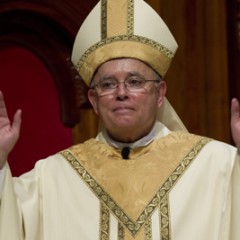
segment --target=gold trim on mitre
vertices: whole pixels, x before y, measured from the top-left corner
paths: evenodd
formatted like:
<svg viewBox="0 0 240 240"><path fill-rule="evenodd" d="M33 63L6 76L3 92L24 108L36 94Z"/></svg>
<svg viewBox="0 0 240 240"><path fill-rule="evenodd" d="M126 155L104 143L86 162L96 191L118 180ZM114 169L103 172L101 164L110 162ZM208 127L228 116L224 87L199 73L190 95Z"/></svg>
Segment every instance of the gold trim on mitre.
<svg viewBox="0 0 240 240"><path fill-rule="evenodd" d="M131 3L134 1L132 0L131 1L127 0L116 1L110 0L102 0L102 6L101 10L102 16L102 39L107 38L113 37L118 35L122 35L129 34L128 29L128 24L129 20L128 13L129 13L128 9L129 5L132 6L132 4L128 5L128 2Z"/></svg>
<svg viewBox="0 0 240 240"><path fill-rule="evenodd" d="M86 51L82 57L77 64L76 68L84 80L89 84L96 69L103 63L109 60L113 59L113 54L115 59L118 58L134 58L146 63L149 65L162 76L165 75L171 63L173 53L160 44L149 39L139 36L133 36L123 35L106 39L96 44ZM132 50L134 49L138 49L138 51Z"/></svg>

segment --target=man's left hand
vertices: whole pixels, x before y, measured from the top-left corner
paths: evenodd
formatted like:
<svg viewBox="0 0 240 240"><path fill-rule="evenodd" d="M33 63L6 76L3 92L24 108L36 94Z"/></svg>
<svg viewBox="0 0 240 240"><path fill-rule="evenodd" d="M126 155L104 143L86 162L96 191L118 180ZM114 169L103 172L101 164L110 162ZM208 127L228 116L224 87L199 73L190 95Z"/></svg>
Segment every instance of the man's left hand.
<svg viewBox="0 0 240 240"><path fill-rule="evenodd" d="M235 143L238 148L238 151L240 151L240 106L239 102L235 97L233 100L232 98L231 109L231 130L233 139Z"/></svg>

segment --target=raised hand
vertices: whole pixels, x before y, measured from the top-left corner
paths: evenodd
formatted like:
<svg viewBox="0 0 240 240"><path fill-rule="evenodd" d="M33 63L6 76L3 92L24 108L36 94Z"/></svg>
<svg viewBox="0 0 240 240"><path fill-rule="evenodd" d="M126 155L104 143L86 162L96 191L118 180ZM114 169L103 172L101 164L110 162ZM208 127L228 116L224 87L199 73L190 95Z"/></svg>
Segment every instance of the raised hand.
<svg viewBox="0 0 240 240"><path fill-rule="evenodd" d="M235 143L238 148L239 151L240 149L240 106L239 102L235 97L233 100L232 98L231 109L231 126L232 136Z"/></svg>
<svg viewBox="0 0 240 240"><path fill-rule="evenodd" d="M21 124L21 110L17 110L14 116L12 124L11 123L8 117L7 111L2 92L0 90L0 169L1 169L7 160L7 158L9 154L13 148L19 137L20 130Z"/></svg>

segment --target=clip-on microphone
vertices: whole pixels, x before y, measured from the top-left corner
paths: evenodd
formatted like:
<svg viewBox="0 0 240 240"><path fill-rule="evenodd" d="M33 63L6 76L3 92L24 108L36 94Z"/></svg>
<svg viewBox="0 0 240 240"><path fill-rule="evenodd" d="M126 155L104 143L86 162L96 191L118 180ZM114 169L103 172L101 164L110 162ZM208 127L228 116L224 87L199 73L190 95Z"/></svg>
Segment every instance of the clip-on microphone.
<svg viewBox="0 0 240 240"><path fill-rule="evenodd" d="M130 147L123 147L121 153L123 159L129 159Z"/></svg>

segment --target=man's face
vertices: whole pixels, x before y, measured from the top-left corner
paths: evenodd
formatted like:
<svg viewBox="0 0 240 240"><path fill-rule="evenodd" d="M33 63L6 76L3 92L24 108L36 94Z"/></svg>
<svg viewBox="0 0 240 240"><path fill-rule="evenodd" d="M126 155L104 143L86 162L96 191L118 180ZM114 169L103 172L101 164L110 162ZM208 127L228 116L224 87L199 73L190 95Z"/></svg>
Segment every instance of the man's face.
<svg viewBox="0 0 240 240"><path fill-rule="evenodd" d="M165 94L166 90L165 82L161 81L160 83L151 82L147 82L145 88L136 92L126 88L123 82L130 78L149 80L157 80L156 73L148 66L142 62L135 59L124 58L120 59L111 60L101 65L94 76L93 83L96 84L107 79L114 79L121 83L118 84L117 88L108 95L100 94L97 88L89 90L89 99L96 113L100 118L105 128L107 129L111 136L117 140L126 141L133 141L147 134L151 129L155 121L158 108L162 105L163 98Z"/></svg>

